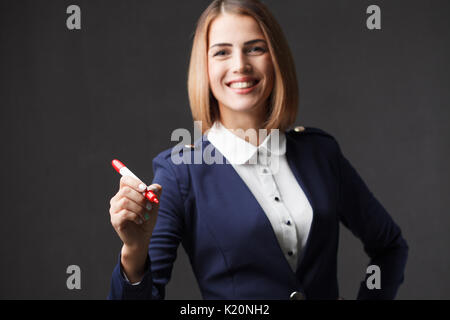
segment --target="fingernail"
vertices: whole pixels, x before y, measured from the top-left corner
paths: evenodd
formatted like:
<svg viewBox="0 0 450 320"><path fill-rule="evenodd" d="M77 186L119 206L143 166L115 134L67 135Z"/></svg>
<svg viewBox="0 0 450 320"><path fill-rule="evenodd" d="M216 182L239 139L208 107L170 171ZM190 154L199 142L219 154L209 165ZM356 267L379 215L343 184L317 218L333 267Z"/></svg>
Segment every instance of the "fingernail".
<svg viewBox="0 0 450 320"><path fill-rule="evenodd" d="M148 220L150 218L148 213L145 213L144 216L145 220Z"/></svg>
<svg viewBox="0 0 450 320"><path fill-rule="evenodd" d="M150 204L149 201L146 205L146 208L149 210L153 209L152 208L151 202Z"/></svg>
<svg viewBox="0 0 450 320"><path fill-rule="evenodd" d="M139 187L140 190L143 191L147 188L146 187L145 184L140 184Z"/></svg>
<svg viewBox="0 0 450 320"><path fill-rule="evenodd" d="M138 220L138 224L142 224L143 223L142 219L139 218Z"/></svg>

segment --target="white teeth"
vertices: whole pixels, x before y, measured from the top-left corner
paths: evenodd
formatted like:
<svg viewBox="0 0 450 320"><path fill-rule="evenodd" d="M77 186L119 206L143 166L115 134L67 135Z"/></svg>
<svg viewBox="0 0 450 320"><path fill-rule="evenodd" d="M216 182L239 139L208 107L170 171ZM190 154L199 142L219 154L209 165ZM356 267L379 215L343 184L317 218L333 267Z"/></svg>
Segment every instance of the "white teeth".
<svg viewBox="0 0 450 320"><path fill-rule="evenodd" d="M256 83L256 81L251 81L253 82L235 82L230 84L229 86L232 88L248 88L254 86Z"/></svg>

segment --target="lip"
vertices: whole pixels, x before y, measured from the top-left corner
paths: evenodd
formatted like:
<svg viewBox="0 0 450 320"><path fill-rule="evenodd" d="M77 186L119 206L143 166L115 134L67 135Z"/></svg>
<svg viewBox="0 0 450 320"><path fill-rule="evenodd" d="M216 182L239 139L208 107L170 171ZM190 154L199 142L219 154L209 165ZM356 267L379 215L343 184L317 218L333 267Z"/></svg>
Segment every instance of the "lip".
<svg viewBox="0 0 450 320"><path fill-rule="evenodd" d="M256 88L257 88L260 83L260 81L255 79L257 81L255 85L249 88L231 88L228 84L227 87L235 93L240 94L247 94L254 90ZM241 82L239 81L238 81L236 82Z"/></svg>
<svg viewBox="0 0 450 320"><path fill-rule="evenodd" d="M253 77L243 77L239 78L232 80L228 82L226 82L227 87L228 86L233 83L238 82L246 82L257 81L259 84L259 80Z"/></svg>

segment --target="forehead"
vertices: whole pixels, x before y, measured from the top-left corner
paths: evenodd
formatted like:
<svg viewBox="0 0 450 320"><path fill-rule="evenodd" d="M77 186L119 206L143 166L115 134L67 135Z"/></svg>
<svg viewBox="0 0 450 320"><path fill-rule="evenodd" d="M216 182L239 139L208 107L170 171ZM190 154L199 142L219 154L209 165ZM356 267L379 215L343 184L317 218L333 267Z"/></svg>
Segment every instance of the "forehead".
<svg viewBox="0 0 450 320"><path fill-rule="evenodd" d="M212 21L210 25L208 37L208 41L210 45L214 45L216 43L241 43L258 38L265 39L264 35L256 20L251 16L232 14L221 14Z"/></svg>

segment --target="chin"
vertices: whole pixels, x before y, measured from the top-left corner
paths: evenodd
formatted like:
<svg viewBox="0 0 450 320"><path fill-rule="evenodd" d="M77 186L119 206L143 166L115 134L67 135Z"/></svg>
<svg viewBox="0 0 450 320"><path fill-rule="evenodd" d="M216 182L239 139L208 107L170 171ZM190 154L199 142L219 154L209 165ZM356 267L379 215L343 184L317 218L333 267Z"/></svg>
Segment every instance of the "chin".
<svg viewBox="0 0 450 320"><path fill-rule="evenodd" d="M249 111L253 109L258 105L259 101L243 101L233 100L235 101L230 101L230 103L226 105L231 107L228 107L228 108L233 110L234 111Z"/></svg>

